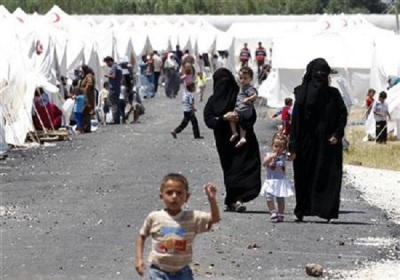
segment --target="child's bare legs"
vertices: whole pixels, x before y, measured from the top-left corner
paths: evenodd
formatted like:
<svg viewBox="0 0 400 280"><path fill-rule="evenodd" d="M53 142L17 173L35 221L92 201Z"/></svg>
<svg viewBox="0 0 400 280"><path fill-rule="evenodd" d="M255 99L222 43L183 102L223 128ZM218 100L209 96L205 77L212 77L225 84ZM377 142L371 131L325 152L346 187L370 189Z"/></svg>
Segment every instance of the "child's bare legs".
<svg viewBox="0 0 400 280"><path fill-rule="evenodd" d="M241 127L240 128L240 140L238 142L235 147L237 148L242 146L243 145L247 143L246 138L246 133L247 131Z"/></svg>
<svg viewBox="0 0 400 280"><path fill-rule="evenodd" d="M270 219L272 220L277 219L277 212L275 207L274 196L271 194L267 194L267 206L269 210L270 214Z"/></svg>
<svg viewBox="0 0 400 280"><path fill-rule="evenodd" d="M200 92L199 90L200 98L200 102L203 101L203 97L205 88L204 86L200 86Z"/></svg>
<svg viewBox="0 0 400 280"><path fill-rule="evenodd" d="M285 203L285 198L283 197L277 197L276 200L277 200L278 212L277 222L283 222L284 220Z"/></svg>
<svg viewBox="0 0 400 280"><path fill-rule="evenodd" d="M230 122L230 126L232 134L232 135L230 139L231 142L234 142L238 136L238 134L236 126L236 122L232 122L234 121Z"/></svg>

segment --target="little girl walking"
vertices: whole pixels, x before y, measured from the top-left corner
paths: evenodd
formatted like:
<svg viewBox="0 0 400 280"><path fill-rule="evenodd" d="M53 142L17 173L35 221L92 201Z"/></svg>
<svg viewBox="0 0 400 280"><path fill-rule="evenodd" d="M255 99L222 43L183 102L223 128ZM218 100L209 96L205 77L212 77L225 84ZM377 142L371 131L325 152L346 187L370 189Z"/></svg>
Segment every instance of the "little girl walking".
<svg viewBox="0 0 400 280"><path fill-rule="evenodd" d="M286 177L286 160L292 160L291 156L287 156L286 151L288 143L287 137L281 134L275 134L273 137L271 147L271 152L267 153L263 160L263 166L266 167L266 178L262 186L261 195L265 197L267 201L267 205L270 212L270 217L272 221L280 222L284 222L285 198L293 195L293 191L287 178ZM277 211L275 205L275 199L277 203Z"/></svg>

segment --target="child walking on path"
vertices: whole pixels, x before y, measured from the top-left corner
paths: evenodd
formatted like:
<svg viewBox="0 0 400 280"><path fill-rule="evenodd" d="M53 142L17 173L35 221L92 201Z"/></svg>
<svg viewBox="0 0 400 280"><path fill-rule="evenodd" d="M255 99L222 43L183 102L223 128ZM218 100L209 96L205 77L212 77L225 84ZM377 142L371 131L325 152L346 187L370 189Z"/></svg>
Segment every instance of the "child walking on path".
<svg viewBox="0 0 400 280"><path fill-rule="evenodd" d="M239 73L239 81L241 86L237 98L234 113L239 116L239 119L244 118L242 119L248 120L252 115L254 111L254 102L257 98L258 94L256 89L250 84L253 78L253 71L250 67L244 66L246 67L242 67ZM233 143L237 138L239 136L237 130L237 124L239 124L240 134L240 139L235 147L237 148L247 143L246 136L246 130L241 126L240 122L230 122L230 126L232 133L230 140Z"/></svg>
<svg viewBox="0 0 400 280"><path fill-rule="evenodd" d="M163 210L151 212L147 217L141 229L136 241L136 270L139 275L143 277L145 270L145 265L143 259L144 244L147 237L151 235L152 243L149 259L150 265L149 272L149 279L182 279L189 280L193 279L193 274L189 265L192 261L193 252L192 247L194 239L197 234L209 231L213 224L220 221L219 211L216 199L217 189L213 183L206 183L204 187L210 206L210 213L194 210L183 210L182 207L188 200L190 195L187 180L183 175L171 173L167 175L162 179L159 196L165 205Z"/></svg>
<svg viewBox="0 0 400 280"><path fill-rule="evenodd" d="M286 151L288 143L287 137L282 134L277 134L273 136L271 148L272 152L266 154L263 161L263 166L266 167L266 178L263 184L262 189L260 194L266 198L271 220L278 222L284 222L285 198L293 195L293 191L287 178L286 177L286 160L292 160L292 158L287 156ZM275 203L276 199L278 209L276 211Z"/></svg>
<svg viewBox="0 0 400 280"><path fill-rule="evenodd" d="M276 112L272 117L275 118L279 115L281 115L282 125L281 133L286 136L289 136L290 133L291 123L292 110L293 100L292 98L285 98L284 103L285 101L285 106Z"/></svg>
<svg viewBox="0 0 400 280"><path fill-rule="evenodd" d="M185 129L189 122L190 121L192 125L193 129L194 138L197 139L203 139L204 137L200 135L200 132L197 119L195 115L194 98L193 94L195 90L195 85L192 81L191 83L184 87L183 99L182 99L184 115L183 119L180 125L173 130L172 129L171 134L176 140L178 134Z"/></svg>
<svg viewBox="0 0 400 280"><path fill-rule="evenodd" d="M206 79L203 73L204 72L198 72L197 80L197 84L199 96L200 97L199 99L201 103L203 100L204 93L206 88Z"/></svg>
<svg viewBox="0 0 400 280"><path fill-rule="evenodd" d="M84 132L83 125L84 127L83 118L83 111L86 104L86 99L85 95L83 95L82 91L78 90L76 94L77 95L73 95L73 99L75 99L73 110L75 116L77 127L76 129L78 133L82 133Z"/></svg>
<svg viewBox="0 0 400 280"><path fill-rule="evenodd" d="M385 102L385 101L387 97L387 93L385 91L381 91L383 92L380 92L378 101L374 103L372 109L376 123L376 143L381 144L386 144L387 138L387 122L388 118L390 121L390 116L388 106Z"/></svg>

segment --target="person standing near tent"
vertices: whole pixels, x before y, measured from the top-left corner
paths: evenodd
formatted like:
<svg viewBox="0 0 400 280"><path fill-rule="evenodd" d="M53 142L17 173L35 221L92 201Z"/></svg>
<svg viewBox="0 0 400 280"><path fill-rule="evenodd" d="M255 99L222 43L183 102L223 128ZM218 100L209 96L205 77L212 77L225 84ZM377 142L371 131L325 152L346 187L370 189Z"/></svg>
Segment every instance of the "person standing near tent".
<svg viewBox="0 0 400 280"><path fill-rule="evenodd" d="M104 60L104 61L110 69L110 71L107 75L106 73L105 76L109 81L109 100L110 106L112 111L114 124L119 124L120 122L119 105L119 99L121 87L122 75L122 70L120 66L116 63L115 63L113 58L109 56L107 56Z"/></svg>
<svg viewBox="0 0 400 280"><path fill-rule="evenodd" d="M163 62L157 51L154 51L152 56L153 60L154 70L154 90L155 94L156 94L158 90L159 80L161 73Z"/></svg>
<svg viewBox="0 0 400 280"><path fill-rule="evenodd" d="M179 90L180 83L178 74L177 72L178 64L175 59L173 53L169 53L167 58L164 64L166 83L165 81L165 92L167 97L170 98L175 98L177 93L177 89Z"/></svg>
<svg viewBox="0 0 400 280"><path fill-rule="evenodd" d="M387 97L387 93L385 91L381 91L379 95L378 101L374 103L372 107L372 111L374 115L376 127L376 143L381 144L386 144L387 140L387 122L388 118L390 121L390 116L389 112L388 105L385 101Z"/></svg>
<svg viewBox="0 0 400 280"><path fill-rule="evenodd" d="M244 47L241 50L239 56L239 60L241 63L241 67L248 66L248 63L251 57L251 54L249 49L248 48L248 44L246 43L244 43Z"/></svg>
<svg viewBox="0 0 400 280"><path fill-rule="evenodd" d="M258 42L258 46L256 49L255 54L255 58L257 65L257 69L258 79L259 79L265 63L265 60L267 56L266 49L262 46L262 42Z"/></svg>
<svg viewBox="0 0 400 280"><path fill-rule="evenodd" d="M376 92L374 89L370 88L367 93L365 102L366 106L366 112L365 117L367 120L370 113L375 100L374 101L374 96Z"/></svg>
<svg viewBox="0 0 400 280"><path fill-rule="evenodd" d="M178 65L178 70L181 66L181 65L183 54L182 50L181 50L179 45L176 45L176 49L174 53L175 57L174 57Z"/></svg>
<svg viewBox="0 0 400 280"><path fill-rule="evenodd" d="M207 127L213 130L217 150L223 172L226 195L225 200L226 210L231 211L242 212L246 211L245 203L254 199L259 195L261 188L261 161L258 141L253 128L256 121L257 115L254 109L252 116L246 123L237 115L233 113L239 91L239 87L232 73L227 68L220 68L213 74L213 93L209 98L205 106L203 114L205 123ZM243 146L239 149L235 148L235 144L230 142L231 132L230 121L238 121L245 125L247 130L247 144Z"/></svg>
<svg viewBox="0 0 400 280"><path fill-rule="evenodd" d="M329 76L331 69L327 62L320 57L311 61L307 66L302 84L294 89L295 98L289 144L289 151L293 157L294 180L296 199L295 213L298 222L303 221L303 216L317 216L328 221L338 218L339 211L343 164L343 149L342 140L347 120L347 109L338 89L333 87L329 86Z"/></svg>
<svg viewBox="0 0 400 280"><path fill-rule="evenodd" d="M81 70L83 74L83 77L81 81L80 88L82 92L86 98L86 103L83 112L82 111L83 117L83 132L87 133L91 131L91 120L95 113L95 82L94 73L92 69L87 65L82 65Z"/></svg>

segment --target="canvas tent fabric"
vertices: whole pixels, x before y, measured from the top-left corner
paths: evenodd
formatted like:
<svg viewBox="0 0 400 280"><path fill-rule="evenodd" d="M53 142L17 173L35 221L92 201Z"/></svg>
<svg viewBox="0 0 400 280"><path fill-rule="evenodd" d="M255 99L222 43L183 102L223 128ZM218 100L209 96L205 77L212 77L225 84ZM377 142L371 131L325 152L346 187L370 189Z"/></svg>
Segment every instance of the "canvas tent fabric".
<svg viewBox="0 0 400 280"><path fill-rule="evenodd" d="M388 31L382 30L371 25L360 16L348 16L341 15L337 16L326 16L314 23L314 26L309 26L297 34L291 33L277 37L273 41L273 48L272 65L274 74L270 76L275 81L267 81L266 85L260 88L260 95L265 97L272 96L280 101L291 95L294 86L300 83L307 63L318 56L326 59L331 67L338 71L349 82L352 97L356 105L361 105L364 99L365 93L369 86L370 77L371 61L374 50L374 41L377 36L384 34L388 34ZM273 89L273 92L266 92Z"/></svg>

